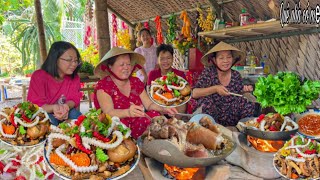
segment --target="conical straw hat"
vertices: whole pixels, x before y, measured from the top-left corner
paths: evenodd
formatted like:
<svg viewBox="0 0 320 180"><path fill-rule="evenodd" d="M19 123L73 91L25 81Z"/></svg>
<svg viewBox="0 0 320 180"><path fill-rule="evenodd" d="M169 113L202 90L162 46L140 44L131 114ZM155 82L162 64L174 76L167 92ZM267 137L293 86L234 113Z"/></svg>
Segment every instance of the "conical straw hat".
<svg viewBox="0 0 320 180"><path fill-rule="evenodd" d="M237 48L233 46L221 41L221 42L216 45L205 54L201 59L202 64L205 66L212 66L214 62L208 61L208 57L213 53L215 52L227 50L231 50L233 56L234 62L233 64L244 61L245 59L246 54Z"/></svg>
<svg viewBox="0 0 320 180"><path fill-rule="evenodd" d="M94 74L99 77L102 78L109 75L110 73L102 68L102 65L106 65L107 64L106 62L111 58L119 55L128 54L130 55L131 63L132 67L133 66L136 64L138 64L142 66L145 64L145 60L144 56L138 53L134 52L133 51L117 47L114 47L106 53L94 70Z"/></svg>

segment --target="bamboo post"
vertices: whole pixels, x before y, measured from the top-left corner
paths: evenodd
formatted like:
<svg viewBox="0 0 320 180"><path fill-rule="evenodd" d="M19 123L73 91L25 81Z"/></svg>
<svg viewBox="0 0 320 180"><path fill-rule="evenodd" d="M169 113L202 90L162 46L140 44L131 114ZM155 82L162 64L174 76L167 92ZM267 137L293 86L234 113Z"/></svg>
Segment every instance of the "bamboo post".
<svg viewBox="0 0 320 180"><path fill-rule="evenodd" d="M26 94L27 89L26 85L22 85L22 102L26 102L26 100L27 98L26 99L27 94L27 92Z"/></svg>

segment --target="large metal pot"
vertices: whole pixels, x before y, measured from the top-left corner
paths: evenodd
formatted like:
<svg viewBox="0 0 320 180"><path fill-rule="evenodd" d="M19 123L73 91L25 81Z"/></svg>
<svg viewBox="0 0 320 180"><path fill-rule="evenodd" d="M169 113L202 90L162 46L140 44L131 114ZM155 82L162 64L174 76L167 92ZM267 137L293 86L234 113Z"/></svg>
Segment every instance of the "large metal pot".
<svg viewBox="0 0 320 180"><path fill-rule="evenodd" d="M158 139L149 141L146 138L143 142L140 138L138 141L138 145L141 147L141 151L147 156L153 158L162 163L174 166L183 167L202 167L211 165L216 163L226 158L230 154L233 152L236 147L236 143L232 139L232 135L231 131L220 125L219 127L223 134L228 138L231 143L231 148L222 154L206 158L199 158L189 157L184 154L184 152L180 151L174 144L167 140Z"/></svg>
<svg viewBox="0 0 320 180"><path fill-rule="evenodd" d="M267 140L288 140L292 137L290 136L293 135L299 130L297 129L296 129L289 131L263 131L254 129L249 127L245 127L237 125L237 127L239 130L241 132L254 137ZM244 123L248 121L253 119L253 117L247 117L249 118L244 118L239 121Z"/></svg>

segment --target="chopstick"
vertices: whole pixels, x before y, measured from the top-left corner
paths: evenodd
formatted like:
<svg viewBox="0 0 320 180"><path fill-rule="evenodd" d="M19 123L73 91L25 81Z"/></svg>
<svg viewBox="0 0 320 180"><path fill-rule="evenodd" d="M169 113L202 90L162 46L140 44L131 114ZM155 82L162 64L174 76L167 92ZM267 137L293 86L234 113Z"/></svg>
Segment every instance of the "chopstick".
<svg viewBox="0 0 320 180"><path fill-rule="evenodd" d="M243 95L235 93L229 92L230 95L236 96L243 97Z"/></svg>

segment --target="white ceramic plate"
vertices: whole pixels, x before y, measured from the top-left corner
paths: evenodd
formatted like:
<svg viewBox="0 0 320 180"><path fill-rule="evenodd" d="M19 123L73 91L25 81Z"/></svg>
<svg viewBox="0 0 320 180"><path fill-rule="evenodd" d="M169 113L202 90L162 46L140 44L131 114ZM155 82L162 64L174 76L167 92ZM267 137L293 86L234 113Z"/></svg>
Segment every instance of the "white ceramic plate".
<svg viewBox="0 0 320 180"><path fill-rule="evenodd" d="M195 122L199 123L199 122L203 117L207 116L212 122L212 123L216 124L216 123L213 117L207 114L197 114L193 116L189 121L190 122Z"/></svg>
<svg viewBox="0 0 320 180"><path fill-rule="evenodd" d="M178 107L183 105L190 101L192 96L192 89L188 99L180 104L174 105L168 105L170 106L162 104L153 99L153 98L150 94L150 86L151 88L150 84L148 87L147 85L147 93L151 100L156 104L162 107ZM180 78L184 79L187 83L187 85L189 85L188 81L183 78L179 76Z"/></svg>
<svg viewBox="0 0 320 180"><path fill-rule="evenodd" d="M45 139L38 143L33 145L14 145L4 140L3 141L0 137L0 141L7 145L12 147L25 148L25 147L28 148L36 147L43 144L46 140L47 139Z"/></svg>
<svg viewBox="0 0 320 180"><path fill-rule="evenodd" d="M62 174L61 174L57 171L55 169L51 164L49 161L49 158L45 155L47 154L46 151L46 147L47 141L45 141L44 148L44 157L45 161L48 166L55 174L55 175L64 180L71 180L72 178L68 176L66 176ZM140 150L138 145L137 148L137 152L138 156L136 160L129 170L125 173L121 175L116 177L108 178L105 180L116 180L120 179L124 177L134 170L136 166L137 166L140 159Z"/></svg>

